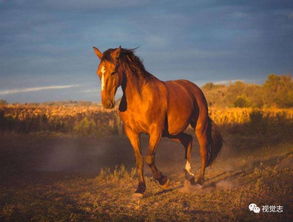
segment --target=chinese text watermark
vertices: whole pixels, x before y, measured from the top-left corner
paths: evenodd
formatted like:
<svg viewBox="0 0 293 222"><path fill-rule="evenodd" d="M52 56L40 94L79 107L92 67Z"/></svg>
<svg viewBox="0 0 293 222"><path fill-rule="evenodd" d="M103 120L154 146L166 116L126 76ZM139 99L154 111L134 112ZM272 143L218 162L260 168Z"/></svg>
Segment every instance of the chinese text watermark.
<svg viewBox="0 0 293 222"><path fill-rule="evenodd" d="M250 211L251 211L258 214L259 213L261 212L266 213L283 213L284 207L280 205L263 205L260 207L255 204L256 203L250 203L248 207Z"/></svg>

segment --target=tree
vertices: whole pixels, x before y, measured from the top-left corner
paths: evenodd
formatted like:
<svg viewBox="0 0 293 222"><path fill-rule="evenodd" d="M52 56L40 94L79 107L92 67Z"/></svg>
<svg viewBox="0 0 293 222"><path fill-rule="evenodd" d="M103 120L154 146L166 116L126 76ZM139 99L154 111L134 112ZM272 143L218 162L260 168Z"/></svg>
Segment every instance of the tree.
<svg viewBox="0 0 293 222"><path fill-rule="evenodd" d="M265 103L269 106L288 107L292 107L293 105L293 84L292 77L288 75L282 75L270 74L264 84Z"/></svg>
<svg viewBox="0 0 293 222"><path fill-rule="evenodd" d="M247 97L243 96L238 96L234 102L234 104L233 102L234 107L241 107L241 108L245 107L249 107L250 105L250 103Z"/></svg>
<svg viewBox="0 0 293 222"><path fill-rule="evenodd" d="M203 91L204 90L210 90L214 88L215 86L215 84L211 82L209 82L205 84L202 86Z"/></svg>

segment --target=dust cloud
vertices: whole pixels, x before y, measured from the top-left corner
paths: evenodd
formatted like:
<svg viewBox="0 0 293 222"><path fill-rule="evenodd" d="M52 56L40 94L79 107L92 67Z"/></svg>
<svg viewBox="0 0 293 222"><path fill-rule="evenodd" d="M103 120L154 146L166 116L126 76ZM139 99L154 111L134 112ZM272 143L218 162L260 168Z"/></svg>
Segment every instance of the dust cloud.
<svg viewBox="0 0 293 222"><path fill-rule="evenodd" d="M36 168L41 171L53 171L72 172L87 173L91 174L98 173L101 168L112 168L118 165L124 164L129 167L131 166L132 158L132 151L129 145L127 140L123 139L113 138L98 139L92 138L69 138L65 139L59 139L50 141L51 147L48 146L45 153L42 154L41 160L39 166Z"/></svg>
<svg viewBox="0 0 293 222"><path fill-rule="evenodd" d="M96 174L103 168L113 168L120 165L125 165L128 169L135 167L135 161L132 148L126 137L110 137L108 138L99 139L91 138L54 138L50 140L45 145L46 147L40 157L39 165L35 169L39 171L62 172L74 172ZM184 159L184 148L180 145L163 138L158 147L156 154L156 162L159 169L169 174L174 174L179 172L177 171L183 171L185 162ZM142 136L142 153L146 153L148 137L146 136ZM199 164L199 162L197 151L194 151L195 155L193 158L195 163ZM145 166L146 171L146 175L150 175L151 173L147 166Z"/></svg>
<svg viewBox="0 0 293 222"><path fill-rule="evenodd" d="M125 136L115 136L103 138L72 137L50 136L14 136L1 136L1 142L0 146L1 150L0 163L2 167L2 176L12 177L16 175L21 175L22 172L59 173L75 175L89 175L95 177L103 167L112 169L119 165L123 165L128 169L135 167L135 161L132 149L128 140ZM212 189L216 188L225 189L229 189L238 185L234 178L255 168L262 161L260 157L245 154L237 152L237 147L233 147L232 143L226 141L218 157L211 166L206 169L206 179L205 186L200 189ZM183 146L163 137L158 146L156 153L156 164L159 170L172 179L184 181L184 167L185 163ZM199 174L200 162L198 144L194 138L191 164L193 172L197 175ZM142 136L142 153L146 153L148 138L147 136ZM292 160L283 159L280 163L280 167L292 166ZM150 169L145 164L145 176L152 176Z"/></svg>

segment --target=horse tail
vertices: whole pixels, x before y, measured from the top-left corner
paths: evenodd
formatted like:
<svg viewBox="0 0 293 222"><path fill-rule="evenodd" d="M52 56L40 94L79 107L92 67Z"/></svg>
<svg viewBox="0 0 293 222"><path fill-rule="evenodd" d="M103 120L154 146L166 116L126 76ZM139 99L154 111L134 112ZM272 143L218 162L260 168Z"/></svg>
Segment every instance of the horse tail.
<svg viewBox="0 0 293 222"><path fill-rule="evenodd" d="M221 149L223 144L223 139L216 124L214 123L212 119L209 118L208 121L208 138L209 142L207 152L207 161L206 166L210 166L217 156Z"/></svg>

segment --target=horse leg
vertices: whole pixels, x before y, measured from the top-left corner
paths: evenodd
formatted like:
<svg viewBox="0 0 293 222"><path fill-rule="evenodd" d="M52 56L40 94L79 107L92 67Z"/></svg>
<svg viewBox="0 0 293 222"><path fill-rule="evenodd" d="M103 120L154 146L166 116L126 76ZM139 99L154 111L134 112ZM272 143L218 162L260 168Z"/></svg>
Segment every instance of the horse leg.
<svg viewBox="0 0 293 222"><path fill-rule="evenodd" d="M125 127L125 133L127 136L133 148L136 161L136 167L139 180L138 186L134 194L134 197L142 197L146 189L145 181L144 179L143 168L144 164L143 157L141 153L140 147L140 143L139 134L127 127Z"/></svg>
<svg viewBox="0 0 293 222"><path fill-rule="evenodd" d="M207 160L208 139L208 134L207 132L208 128L208 124L207 119L205 120L198 120L198 122L196 126L195 133L197 137L199 145L199 149L201 158L201 168L200 173L198 177L197 181L199 184L203 184L204 180L205 168L206 168Z"/></svg>
<svg viewBox="0 0 293 222"><path fill-rule="evenodd" d="M149 136L149 147L147 151L147 153L145 157L145 161L151 169L153 174L153 176L159 183L163 188L167 188L167 186L168 178L161 173L158 169L155 164L155 151L161 137L161 133L158 133L158 131L154 131L156 132L152 132Z"/></svg>
<svg viewBox="0 0 293 222"><path fill-rule="evenodd" d="M168 138L169 138L173 141L181 143L184 146L185 150L185 158L186 162L184 170L185 174L185 179L189 181L191 184L195 184L194 174L191 171L191 164L190 166L191 161L192 143L193 137L185 133L181 133L175 136L168 136Z"/></svg>

